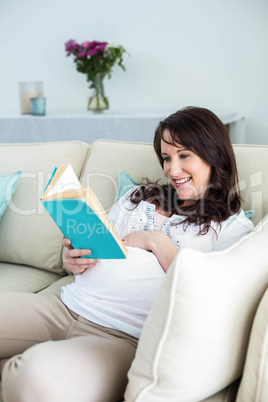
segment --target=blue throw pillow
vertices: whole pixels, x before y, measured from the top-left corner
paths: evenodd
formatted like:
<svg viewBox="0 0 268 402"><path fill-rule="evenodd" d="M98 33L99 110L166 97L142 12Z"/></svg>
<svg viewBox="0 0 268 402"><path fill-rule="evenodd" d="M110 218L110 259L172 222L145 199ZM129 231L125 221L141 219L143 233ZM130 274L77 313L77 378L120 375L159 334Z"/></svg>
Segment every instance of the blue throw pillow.
<svg viewBox="0 0 268 402"><path fill-rule="evenodd" d="M255 215L255 211L253 210L246 210L248 211L244 211L247 218L251 220L253 219Z"/></svg>
<svg viewBox="0 0 268 402"><path fill-rule="evenodd" d="M128 173L124 171L120 171L118 179L118 190L115 202L116 202L128 191L133 187L138 184Z"/></svg>
<svg viewBox="0 0 268 402"><path fill-rule="evenodd" d="M20 179L21 179L22 171L18 171L10 175L0 175L0 220L8 205Z"/></svg>

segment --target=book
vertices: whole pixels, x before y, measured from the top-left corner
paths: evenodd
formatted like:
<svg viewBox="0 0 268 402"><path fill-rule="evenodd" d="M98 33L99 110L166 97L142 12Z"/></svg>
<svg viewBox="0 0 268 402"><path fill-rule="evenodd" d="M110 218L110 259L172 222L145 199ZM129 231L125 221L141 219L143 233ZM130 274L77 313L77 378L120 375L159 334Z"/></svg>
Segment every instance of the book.
<svg viewBox="0 0 268 402"><path fill-rule="evenodd" d="M96 195L90 187L82 187L77 177L70 164L65 164L54 168L51 176L45 188L41 197L41 202L66 238L70 239L73 248L82 249L89 249L93 252L88 256L82 256L86 258L107 259L122 259L127 257L127 250L122 240L117 233L114 227Z"/></svg>

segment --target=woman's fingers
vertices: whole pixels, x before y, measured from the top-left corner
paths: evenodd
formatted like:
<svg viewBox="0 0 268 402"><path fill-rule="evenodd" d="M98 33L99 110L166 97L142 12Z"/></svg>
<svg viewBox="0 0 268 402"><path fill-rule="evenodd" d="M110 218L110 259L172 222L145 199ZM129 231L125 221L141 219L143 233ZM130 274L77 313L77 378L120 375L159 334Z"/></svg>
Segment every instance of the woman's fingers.
<svg viewBox="0 0 268 402"><path fill-rule="evenodd" d="M65 265L69 270L75 274L80 274L84 272L86 270L93 267L97 264L98 260L90 258L81 258L81 257L86 255L90 255L89 250L71 249L72 250L67 250L65 254L65 262L64 260Z"/></svg>
<svg viewBox="0 0 268 402"><path fill-rule="evenodd" d="M62 242L62 245L68 249L69 253L67 252L68 253L70 257L75 257L88 256L91 254L91 250L87 249L75 249L71 246L71 242L70 240L65 238Z"/></svg>
<svg viewBox="0 0 268 402"><path fill-rule="evenodd" d="M62 245L67 248L71 250L72 249L71 242L69 239L64 238L62 242Z"/></svg>
<svg viewBox="0 0 268 402"><path fill-rule="evenodd" d="M74 249L71 245L71 243L69 239L64 239L62 243L65 248L66 246L67 250L65 254L65 258L64 263L68 270L74 273L75 274L80 274L84 272L88 269L93 267L97 264L98 260L97 259L87 258L80 258L82 257L91 255L91 250L87 249Z"/></svg>
<svg viewBox="0 0 268 402"><path fill-rule="evenodd" d="M73 272L75 274L80 274L84 272L88 269L93 267L97 265L98 260L94 259L80 258L69 258L67 257L64 262L69 271Z"/></svg>
<svg viewBox="0 0 268 402"><path fill-rule="evenodd" d="M83 256L90 256L91 252L91 250L87 249L68 249L66 253L69 257L74 258L80 257Z"/></svg>

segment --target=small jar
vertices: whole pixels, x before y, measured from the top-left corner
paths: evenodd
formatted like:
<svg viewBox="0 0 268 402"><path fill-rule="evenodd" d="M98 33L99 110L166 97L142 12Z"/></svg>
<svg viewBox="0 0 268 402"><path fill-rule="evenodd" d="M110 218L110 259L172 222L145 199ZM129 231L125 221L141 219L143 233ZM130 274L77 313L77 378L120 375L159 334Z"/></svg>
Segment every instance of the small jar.
<svg viewBox="0 0 268 402"><path fill-rule="evenodd" d="M46 98L44 97L33 97L35 98L30 98L31 114L37 116L45 116L46 112Z"/></svg>

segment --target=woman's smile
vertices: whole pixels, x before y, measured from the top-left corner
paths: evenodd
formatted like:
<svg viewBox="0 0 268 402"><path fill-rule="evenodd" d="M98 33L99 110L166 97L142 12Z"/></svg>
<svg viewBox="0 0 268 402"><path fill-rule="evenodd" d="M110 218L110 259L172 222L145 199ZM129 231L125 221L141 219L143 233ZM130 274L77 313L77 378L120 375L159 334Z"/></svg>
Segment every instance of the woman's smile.
<svg viewBox="0 0 268 402"><path fill-rule="evenodd" d="M186 177L188 178L184 178L176 180L175 179L176 186L179 186L184 184L190 181L191 179L191 177Z"/></svg>

